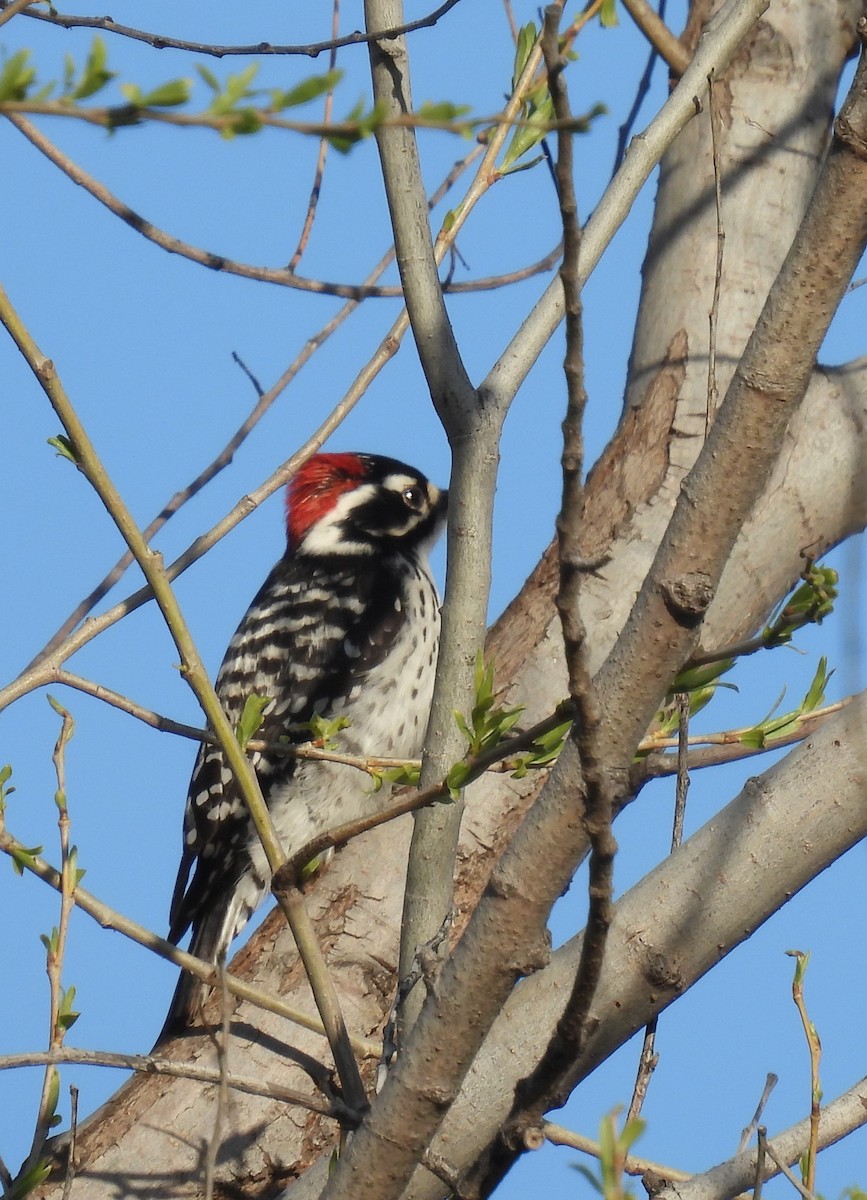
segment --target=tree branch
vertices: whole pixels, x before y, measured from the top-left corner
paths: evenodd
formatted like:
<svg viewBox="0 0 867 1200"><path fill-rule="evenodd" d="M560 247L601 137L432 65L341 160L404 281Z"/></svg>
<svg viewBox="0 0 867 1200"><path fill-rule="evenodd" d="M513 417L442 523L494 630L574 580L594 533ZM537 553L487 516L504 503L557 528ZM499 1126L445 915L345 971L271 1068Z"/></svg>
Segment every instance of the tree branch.
<svg viewBox="0 0 867 1200"><path fill-rule="evenodd" d="M644 132L633 139L624 160L583 229L579 274L583 286L628 214L639 192L663 155L684 127L697 114L696 99L705 92L708 73L722 73L767 6L770 0L729 0L709 25L689 66L669 98ZM558 277L549 286L480 385L480 394L494 403L515 394L564 315L562 286Z"/></svg>
<svg viewBox="0 0 867 1200"><path fill-rule="evenodd" d="M656 12L646 0L622 0L625 7L654 50L663 58L674 74L682 76L690 63L690 56L682 44Z"/></svg>
<svg viewBox="0 0 867 1200"><path fill-rule="evenodd" d="M585 497L582 477L584 464L583 423L586 398L583 365L582 313L578 264L581 243L573 176L573 148L571 135L559 133L556 176L564 236L564 258L560 273L566 313L566 355L564 365L568 392L567 411L563 424L563 499L558 521L559 579L557 606L562 628L570 695L575 715L571 735L580 766L575 799L583 795L585 828L591 846L587 927L580 961L565 1008L552 1038L533 1072L519 1084L512 1113L501 1136L512 1147L525 1147L525 1130L538 1126L544 1112L565 1102L560 1087L563 1072L580 1053L586 1034L586 1022L600 977L612 911L613 866L616 844L611 831L612 803L610 786L602 771L598 753L599 710L588 662L586 634L579 607L583 567L580 544ZM557 7L545 9L542 44L555 116L564 124L571 111L563 71L567 61L560 56Z"/></svg>
<svg viewBox="0 0 867 1200"><path fill-rule="evenodd" d="M482 428L476 395L461 358L447 314L437 273L415 136L412 129L379 127L376 134L402 286L416 345L435 408L439 414L453 451L446 593L437 676L420 782L422 787L441 779L460 752L460 735L451 716L455 707L468 712L472 702L472 660L484 637L489 586L492 509L500 420L486 421L487 436L477 437ZM411 976L417 949L435 934L451 909L456 848L463 806L460 802L445 808L425 810L416 817L407 878L399 971L402 980ZM406 41L385 36L369 43L374 100L389 117L412 111ZM365 0L366 26L373 33L402 23L401 0ZM412 1025L421 1003L421 988L406 993L399 1018L404 1029Z"/></svg>
<svg viewBox="0 0 867 1200"><path fill-rule="evenodd" d="M602 979L592 1010L592 1029L585 1049L573 1067L568 1083L574 1088L650 1020L673 1002L832 862L867 835L867 808L863 800L864 759L863 730L867 714L867 692L863 694L781 761L747 783L739 795L617 902ZM486 1196L487 1156L511 1107L516 1086L538 1060L553 1033L579 963L583 934L552 954L550 965L520 983L499 1013L457 1101L445 1119L432 1148L446 1147L453 1163L478 1165L463 1185ZM408 1200L438 1200L436 1186L419 1171L406 1194ZM725 1195L733 1195L749 1184L742 1182ZM515 1040L514 1028L522 1028L522 1039Z"/></svg>
<svg viewBox="0 0 867 1200"><path fill-rule="evenodd" d="M176 1062L152 1055L142 1055L87 1049L78 1049L64 1046L48 1051L0 1055L0 1071L44 1065L75 1064L101 1066L150 1074L197 1080L205 1083L216 1084L220 1082L220 1070L183 1062ZM354 1116L338 1097L324 1099L312 1094L306 1094L275 1081L229 1074L227 1081L230 1088L248 1094L267 1097L317 1113L347 1121Z"/></svg>
<svg viewBox="0 0 867 1200"><path fill-rule="evenodd" d="M276 45L266 42L244 45L218 45L189 41L138 29L117 23L109 17L81 17L70 14L34 12L26 14L39 20L68 29L78 27L92 28L144 42L156 49L177 49L219 58L236 55L249 56L304 56L315 58L323 53L344 47L367 44L375 36L357 30L350 34L323 42L293 45ZM446 0L428 15L388 31L391 36L397 36L433 26L457 4L459 0ZM14 7L18 11L37 0L16 0L6 9Z"/></svg>

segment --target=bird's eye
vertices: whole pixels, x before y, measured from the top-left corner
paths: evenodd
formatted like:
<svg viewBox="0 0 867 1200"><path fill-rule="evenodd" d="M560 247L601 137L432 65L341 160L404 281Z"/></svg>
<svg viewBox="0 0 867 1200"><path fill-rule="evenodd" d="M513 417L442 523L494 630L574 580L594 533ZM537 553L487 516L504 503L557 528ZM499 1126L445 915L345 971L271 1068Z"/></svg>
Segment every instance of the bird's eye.
<svg viewBox="0 0 867 1200"><path fill-rule="evenodd" d="M403 490L402 497L407 506L416 511L420 510L424 504L424 494L421 488L417 486L409 486Z"/></svg>

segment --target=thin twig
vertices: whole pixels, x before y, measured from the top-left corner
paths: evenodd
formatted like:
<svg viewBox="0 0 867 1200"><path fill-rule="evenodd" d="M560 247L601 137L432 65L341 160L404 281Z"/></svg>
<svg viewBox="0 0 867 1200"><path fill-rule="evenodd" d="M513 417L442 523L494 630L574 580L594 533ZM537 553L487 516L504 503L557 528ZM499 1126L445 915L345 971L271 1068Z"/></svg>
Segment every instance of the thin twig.
<svg viewBox="0 0 867 1200"><path fill-rule="evenodd" d="M682 843L685 812L689 783L688 757L689 735L690 700L688 693L679 693L676 698L678 718L677 774L676 778L675 805L670 853L673 853Z"/></svg>
<svg viewBox="0 0 867 1200"><path fill-rule="evenodd" d="M64 994L62 977L69 923L77 880L75 854L69 851L69 820L66 786L66 747L74 732L74 723L70 714L52 699L52 706L61 718L61 729L52 755L57 781L55 800L58 810L58 821L61 861L59 888L61 900L58 924L49 936L42 937L46 947L46 967L50 990L49 1051L60 1049L68 1026L63 1009ZM51 1129L59 1097L60 1079L55 1066L48 1065L44 1075L31 1149L20 1173L25 1174L38 1163Z"/></svg>
<svg viewBox="0 0 867 1200"><path fill-rule="evenodd" d="M645 1100L651 1079L659 1060L659 1056L655 1048L655 1041L658 1025L658 1015L655 1015L645 1028L642 1045L637 1068L635 1081L626 1118L627 1125L639 1116Z"/></svg>
<svg viewBox="0 0 867 1200"><path fill-rule="evenodd" d="M758 1136L756 1162L753 1192L753 1200L762 1200L762 1195L765 1170L766 1146L766 1139L763 1133L763 1130L759 1130Z"/></svg>
<svg viewBox="0 0 867 1200"><path fill-rule="evenodd" d="M174 236L142 216L61 151L25 114L37 114L47 109L48 115L73 116L75 111L58 104L56 113L51 105L8 101L3 103L3 115L42 153L69 178L135 231L167 252L176 254L211 270L309 293L358 300L373 298L401 298L402 287L347 283L307 278L284 268L266 267L238 261L220 253L201 248ZM521 275L481 279L475 290L485 290L505 285ZM479 124L487 125L496 121L505 134L511 126L523 124L518 119L492 115ZM188 120L181 122L177 115L174 122L189 126L201 124L227 124L222 118ZM492 174L480 183L479 196L498 181L499 176ZM452 226L437 236L445 239L449 247L454 243ZM469 202L466 198L459 214L462 224L468 214L464 209ZM454 291L468 291L468 284L455 285ZM535 265L525 269L532 275L540 268ZM105 121L94 118L93 123L104 125ZM311 133L320 132L318 126L310 129ZM334 134L336 126L326 132Z"/></svg>
<svg viewBox="0 0 867 1200"><path fill-rule="evenodd" d="M273 45L267 42L244 45L218 45L178 39L120 24L107 17L86 17L57 13L34 12L26 14L67 29L77 27L92 28L144 42L156 49L176 49L220 58L228 56L304 56L315 58L323 53L347 46L365 45L374 37L393 37L433 26L457 4L459 0L447 0L426 16L376 35L356 31L341 38L334 38L323 42L292 45ZM23 0L16 0L16 4L24 6Z"/></svg>
<svg viewBox="0 0 867 1200"><path fill-rule="evenodd" d="M577 1058L584 1040L586 1020L598 982L612 911L613 860L617 847L611 832L611 797L597 753L598 709L587 659L586 632L579 612L582 575L580 540L584 505L583 464L584 460L583 421L587 398L584 379L581 287L578 269L581 237L574 186L573 137L562 131L557 138L556 177L563 230L564 252L560 273L564 292L566 348L564 367L567 389L567 411L563 423L563 499L557 525L560 566L557 606L562 627L574 721L571 735L578 750L585 791L583 820L591 842L588 913L581 958L566 1012L558 1024L557 1043L565 1039ZM563 72L567 61L561 55L558 36L559 10L553 5L546 8L541 42L555 116L565 124L571 114ZM555 1064L554 1059L562 1055L563 1046L552 1043L539 1065L540 1077Z"/></svg>
<svg viewBox="0 0 867 1200"><path fill-rule="evenodd" d="M12 0L4 8L0 9L0 27L8 21L14 16L23 11L37 0Z"/></svg>
<svg viewBox="0 0 867 1200"><path fill-rule="evenodd" d="M563 425L563 500L557 523L560 571L557 605L562 627L571 701L575 717L571 735L579 756L584 787L582 820L591 844L588 913L580 960L569 998L553 1036L532 1073L520 1083L504 1136L511 1146L519 1143L526 1128L538 1124L544 1111L564 1103L563 1072L580 1055L586 1034L587 1019L598 983L612 914L613 861L616 847L611 831L612 808L611 796L597 752L599 718L594 689L588 668L585 631L579 612L579 592L583 572L580 535L583 506L583 415L586 402L583 374L580 281L578 273L580 235L573 179L573 139L564 133L559 135L556 173L564 241L564 257L560 273L564 295L566 322L566 350L564 369L567 386L567 410ZM559 8L551 4L545 11L541 47L547 69L549 89L557 119L565 125L569 110L558 32Z"/></svg>
<svg viewBox="0 0 867 1200"><path fill-rule="evenodd" d="M10 1192L14 1181L12 1175L1 1155L0 1157L0 1187L2 1187L4 1197Z"/></svg>
<svg viewBox="0 0 867 1200"><path fill-rule="evenodd" d="M79 1089L74 1085L70 1085L70 1120L69 1153L66 1161L63 1188L61 1200L70 1200L72 1188L75 1179L76 1169L76 1148L78 1125L78 1109Z"/></svg>
<svg viewBox="0 0 867 1200"><path fill-rule="evenodd" d="M678 728L675 802L670 853L679 847L682 841L686 801L689 784L688 729L690 710L690 699L687 693L679 693L676 698L678 713ZM645 1100L652 1076L660 1060L654 1044L658 1029L659 1014L655 1014L646 1027L633 1092L626 1119L626 1124L639 1117Z"/></svg>
<svg viewBox="0 0 867 1200"><path fill-rule="evenodd" d="M323 136L320 140L312 187L304 222L297 246L288 264L288 270L294 274L306 248L314 222L318 204L329 143L328 139ZM327 124L331 122L333 112L334 88L330 88L326 94L323 111L323 121ZM338 35L340 6L339 0L333 0L332 17L332 38L336 39ZM330 50L329 63L329 71L335 70L337 59L337 48L335 44Z"/></svg>
<svg viewBox="0 0 867 1200"><path fill-rule="evenodd" d="M177 1062L151 1055L140 1055L98 1050L62 1047L54 1051L43 1051L0 1056L0 1071L26 1068L48 1064L76 1064L134 1071L141 1074L158 1075L187 1079L213 1085L220 1084L221 1071L189 1062ZM280 1101L324 1115L346 1120L353 1116L338 1098L323 1099L317 1096L300 1092L281 1083L260 1078L235 1075L228 1073L227 1084L233 1090L252 1095ZM227 992L231 991L229 984L231 976L226 975Z"/></svg>
<svg viewBox="0 0 867 1200"><path fill-rule="evenodd" d="M257 396L260 401L264 394L264 390L257 377L252 370L236 351L233 351L231 355L232 359L239 367L249 380Z"/></svg>
<svg viewBox="0 0 867 1200"><path fill-rule="evenodd" d="M555 1145L568 1146L582 1151L598 1159L602 1158L602 1151L597 1141L548 1121L543 1121L538 1128L540 1136L538 1145L530 1142L527 1148L534 1149L539 1148L543 1139ZM650 1173L673 1182L684 1182L691 1178L691 1174L682 1170L629 1154L623 1165L624 1172L631 1175L640 1176Z"/></svg>
<svg viewBox="0 0 867 1200"><path fill-rule="evenodd" d="M818 1032L807 1011L804 993L803 981L810 955L797 950L786 952L796 959L796 963L792 986L793 999L801 1021L809 1051L811 1084L810 1095L810 1131L809 1144L806 1154L806 1170L803 1182L807 1191L812 1194L815 1190L816 1161L819 1145L822 1091L819 1072L822 1050L821 1043Z"/></svg>
<svg viewBox="0 0 867 1200"><path fill-rule="evenodd" d="M624 6L656 52L664 59L675 75L682 75L691 61L688 52L667 26L659 14L655 12L647 0L623 0Z"/></svg>
<svg viewBox="0 0 867 1200"><path fill-rule="evenodd" d="M742 1132L737 1151L738 1155L745 1150L754 1132L757 1128L761 1120L768 1100L778 1081L778 1076L773 1073L768 1073L763 1090L754 1114L750 1122Z"/></svg>
<svg viewBox="0 0 867 1200"><path fill-rule="evenodd" d="M771 1159L786 1178L796 1189L805 1200L817 1200L816 1196L801 1182L778 1155L772 1146L767 1140L767 1130L763 1127L759 1127L758 1135L765 1154Z"/></svg>
<svg viewBox="0 0 867 1200"><path fill-rule="evenodd" d="M302 894L295 882L287 882L287 872L279 869L272 880L272 891L289 924L305 969L318 1010L328 1033L328 1039L347 1105L352 1112L363 1113L367 1109L368 1103L334 985L330 975Z"/></svg>
<svg viewBox="0 0 867 1200"><path fill-rule="evenodd" d="M511 2L511 0L503 0L504 9L509 26L513 42L517 42L518 36L518 28Z"/></svg>
<svg viewBox="0 0 867 1200"><path fill-rule="evenodd" d="M624 158L631 133L634 128L641 108L649 92L654 69L659 56L656 48L651 41L646 63L636 89L630 109L624 121L619 127L613 167L612 176L619 170ZM661 22L664 18L666 0L659 0L659 8L658 17Z"/></svg>
<svg viewBox="0 0 867 1200"><path fill-rule="evenodd" d="M204 1191L206 1200L213 1200L215 1175L219 1150L222 1143L222 1132L228 1107L229 1089L228 1053L230 1037L231 995L225 985L226 973L224 954L218 963L219 977L219 991L221 1002L221 1023L219 1031L213 1033L212 1040L217 1055L219 1080L217 1088L217 1101L213 1129L207 1144L205 1159Z"/></svg>

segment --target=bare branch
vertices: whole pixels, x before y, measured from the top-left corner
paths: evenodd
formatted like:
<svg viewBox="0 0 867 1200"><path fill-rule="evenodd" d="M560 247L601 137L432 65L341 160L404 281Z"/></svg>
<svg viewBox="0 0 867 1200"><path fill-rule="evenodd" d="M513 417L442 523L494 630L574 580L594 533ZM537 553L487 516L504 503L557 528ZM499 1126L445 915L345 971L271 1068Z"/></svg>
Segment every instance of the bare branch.
<svg viewBox="0 0 867 1200"><path fill-rule="evenodd" d="M75 1064L130 1070L142 1073L192 1079L211 1084L219 1084L222 1073L220 1069L214 1069L187 1062L177 1062L153 1055L141 1055L89 1049L79 1049L63 1046L53 1050L0 1056L0 1071L44 1065ZM336 1096L328 1100L287 1087L280 1082L242 1076L228 1073L225 1078L229 1088L245 1093L272 1098L314 1112L344 1120L351 1118L350 1112Z"/></svg>
<svg viewBox="0 0 867 1200"><path fill-rule="evenodd" d="M297 246L288 264L288 270L294 274L302 257L311 233L317 209L329 143L327 138L323 136L320 140L312 187L304 222ZM328 125L332 119L334 96L334 89L330 88L326 94L323 112L323 122ZM339 0L333 0L332 9L332 39L338 38L340 5ZM335 70L337 59L337 46L332 46L329 58L329 71Z"/></svg>
<svg viewBox="0 0 867 1200"><path fill-rule="evenodd" d="M5 4L3 8L0 8L0 28L14 16L22 12L38 0L10 0L10 2Z"/></svg>
<svg viewBox="0 0 867 1200"><path fill-rule="evenodd" d="M659 1200L726 1200L752 1188L755 1184L758 1150L753 1147L707 1172L695 1175L686 1182L673 1183L655 1193ZM823 1107L819 1144L821 1149L829 1147L867 1123L867 1079L862 1079L850 1089ZM805 1119L775 1136L765 1147L773 1163L766 1162L762 1174L765 1180L775 1177L783 1167L779 1164L796 1163L809 1143L810 1119Z"/></svg>
<svg viewBox="0 0 867 1200"><path fill-rule="evenodd" d="M674 35L647 0L623 0L624 6L656 52L660 55L676 75L682 75L689 65L690 57L683 45Z"/></svg>
<svg viewBox="0 0 867 1200"><path fill-rule="evenodd" d="M564 257L560 272L566 315L566 354L567 410L563 425L563 499L557 522L560 569L557 606L562 628L571 700L575 715L571 736L579 760L574 797L584 805L583 822L591 847L588 916L581 958L566 1006L551 1040L535 1069L518 1087L512 1114L500 1136L512 1149L525 1146L524 1130L538 1126L544 1112L561 1105L566 1097L560 1086L564 1070L580 1055L586 1034L586 1023L600 977L612 911L613 862L617 847L611 831L612 801L609 781L605 778L598 751L599 711L588 663L586 631L578 611L582 573L580 542L584 504L583 469L583 422L586 399L583 366L582 312L578 268L580 237L573 177L573 148L570 134L559 133L556 176L564 236ZM567 61L560 55L557 6L546 7L541 45L547 69L549 89L556 116L562 124L568 120L570 108L563 72Z"/></svg>
<svg viewBox="0 0 867 1200"><path fill-rule="evenodd" d="M582 284L587 280L616 232L627 216L638 193L666 150L684 127L696 114L696 97L703 93L709 73L723 71L768 4L770 0L730 0L710 24L687 70L668 100L643 133L632 141L623 163L584 227L579 267ZM514 395L563 317L563 287L558 277L549 286L480 386L480 392L493 401Z"/></svg>
<svg viewBox="0 0 867 1200"><path fill-rule="evenodd" d="M618 901L608 944L608 958L593 1009L593 1028L583 1055L574 1065L571 1081L575 1087L658 1013L672 1003L821 871L867 834L867 808L864 804L863 724L867 710L867 693L862 695L809 740L745 787L738 796ZM510 1109L514 1089L544 1050L557 1023L580 958L581 935L553 954L550 964L519 984L498 1015L459 1098L444 1122L439 1136L453 1161L477 1165L470 1179L481 1186L486 1175L484 1158ZM681 1200L721 1200L753 1185L749 1170L727 1191L686 1193L676 1188ZM407 1194L414 1200L435 1200L438 1194L419 1172ZM449 963L438 980L440 1009L447 998ZM805 1120L793 1158L806 1146L809 1133ZM512 952L502 942L503 923L496 927L502 955ZM470 925L452 955L454 961L467 937ZM860 1101L859 1125L867 1118L867 1110ZM476 1004L489 979L471 997ZM867 1081L861 1081L860 1096L867 1097ZM522 1039L514 1039L516 1023L522 1028ZM674 1200L675 1190L665 1192L666 1200ZM835 796L830 810L827 795Z"/></svg>
<svg viewBox="0 0 867 1200"><path fill-rule="evenodd" d="M67 29L78 27L92 28L144 42L156 49L177 49L219 58L236 55L249 56L304 56L315 58L323 53L344 47L367 44L373 36L357 30L350 34L323 42L294 45L273 45L267 42L244 45L217 45L179 39L122 25L107 17L81 17L67 14L35 12L26 15ZM459 0L447 0L428 15L390 30L388 36L397 36L433 26L457 4ZM6 9L14 7L18 11L37 0L16 0Z"/></svg>
<svg viewBox="0 0 867 1200"><path fill-rule="evenodd" d="M540 1142L547 1141L554 1145L567 1146L577 1149L597 1159L601 1158L602 1152L598 1143L592 1139L546 1120L539 1126ZM625 1161L623 1169L628 1174L635 1176L644 1176L651 1172L654 1176L674 1181L686 1181L691 1178L691 1174L672 1167L635 1156L630 1154ZM540 1148L531 1143L529 1149Z"/></svg>

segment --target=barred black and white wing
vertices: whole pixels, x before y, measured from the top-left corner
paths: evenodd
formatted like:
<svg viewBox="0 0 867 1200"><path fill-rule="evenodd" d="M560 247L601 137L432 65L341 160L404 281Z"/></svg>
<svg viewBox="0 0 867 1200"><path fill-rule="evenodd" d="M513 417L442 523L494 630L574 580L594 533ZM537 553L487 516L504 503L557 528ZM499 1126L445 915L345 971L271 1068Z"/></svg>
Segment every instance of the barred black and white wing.
<svg viewBox="0 0 867 1200"><path fill-rule="evenodd" d="M316 714L329 716L350 708L373 670L384 661L408 617L400 574L377 565L339 559L315 563L287 556L275 566L232 638L216 682L216 691L232 724L237 724L250 694L271 698L257 739L274 744L298 744L311 740L309 723ZM192 925L191 954L216 963L262 901L270 885L270 875L245 804L220 748L203 744L192 775L184 821L184 847L170 912L170 940L177 943ZM268 807L302 804L307 808L318 799L317 774L324 775L323 765L299 761L287 753L260 751L251 757ZM193 977L182 975L165 1030L188 1023L200 987ZM361 751L365 730L349 726L352 748ZM303 796L292 797L293 785L304 783ZM367 753L386 752L375 745L367 745ZM287 854L300 847L283 842ZM437 599L431 585L430 607Z"/></svg>

